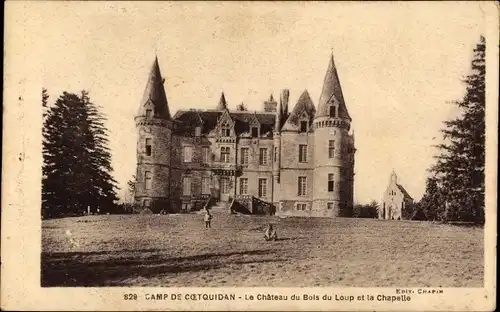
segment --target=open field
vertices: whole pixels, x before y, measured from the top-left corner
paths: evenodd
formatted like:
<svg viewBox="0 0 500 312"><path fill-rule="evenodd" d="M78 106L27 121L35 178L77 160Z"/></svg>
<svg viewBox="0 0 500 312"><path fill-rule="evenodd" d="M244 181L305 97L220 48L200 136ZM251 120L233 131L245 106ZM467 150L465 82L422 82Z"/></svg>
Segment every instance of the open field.
<svg viewBox="0 0 500 312"><path fill-rule="evenodd" d="M93 216L43 221L42 240L42 286L245 286L330 286L385 287L409 286L414 287L483 287L483 229L469 228L420 222L388 221L362 219L282 218L266 216L241 216L216 214L210 230L204 228L202 215L127 215ZM269 221L277 223L279 242L266 242L263 238L263 229Z"/></svg>

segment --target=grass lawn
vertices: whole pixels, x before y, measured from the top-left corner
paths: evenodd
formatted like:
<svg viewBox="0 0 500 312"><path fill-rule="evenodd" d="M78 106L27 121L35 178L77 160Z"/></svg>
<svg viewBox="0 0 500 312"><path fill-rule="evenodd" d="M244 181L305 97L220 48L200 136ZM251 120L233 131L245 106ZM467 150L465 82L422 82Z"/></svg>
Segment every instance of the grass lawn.
<svg viewBox="0 0 500 312"><path fill-rule="evenodd" d="M219 286L343 286L366 287L483 287L483 229L417 222L368 220L369 219L285 218L266 216L243 216L216 214L209 230L205 229L202 215L185 214L181 215L121 215L77 217L43 221L42 238L41 286L186 286L190 287ZM280 241L267 242L262 238L265 225L270 222L276 222Z"/></svg>

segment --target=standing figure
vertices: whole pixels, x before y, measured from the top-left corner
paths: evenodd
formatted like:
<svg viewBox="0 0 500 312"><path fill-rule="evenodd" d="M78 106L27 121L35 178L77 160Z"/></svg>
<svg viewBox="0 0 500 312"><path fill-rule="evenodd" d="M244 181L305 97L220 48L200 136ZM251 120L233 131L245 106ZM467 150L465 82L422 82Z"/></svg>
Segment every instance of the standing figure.
<svg viewBox="0 0 500 312"><path fill-rule="evenodd" d="M272 224L269 224L265 232L265 234L264 236L266 241L270 241L270 240L274 241L277 240L277 233Z"/></svg>
<svg viewBox="0 0 500 312"><path fill-rule="evenodd" d="M205 223L205 227L207 228L211 228L211 222L212 216L207 208L205 211L204 219Z"/></svg>

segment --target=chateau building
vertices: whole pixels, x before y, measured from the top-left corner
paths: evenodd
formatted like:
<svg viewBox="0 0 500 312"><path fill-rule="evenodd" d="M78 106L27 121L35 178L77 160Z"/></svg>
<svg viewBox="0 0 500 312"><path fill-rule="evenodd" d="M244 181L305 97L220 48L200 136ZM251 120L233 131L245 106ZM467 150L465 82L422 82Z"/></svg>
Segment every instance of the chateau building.
<svg viewBox="0 0 500 312"><path fill-rule="evenodd" d="M398 184L397 176L394 170L391 174L389 184L383 196L382 205L379 209L379 219L394 220L403 220L403 210L413 204L413 199L408 193L402 185Z"/></svg>
<svg viewBox="0 0 500 312"><path fill-rule="evenodd" d="M354 162L354 135L350 133L351 119L345 103L333 57L329 61L317 109L306 89L289 112L289 90L282 90L278 102L271 96L264 102L262 111L249 112L241 104L234 110L229 109L223 92L213 109L199 109L180 110L175 115L171 115L157 58L153 63L138 113L135 119L138 132L136 186L135 199L137 206L156 212L162 210L173 212L196 209L210 198L216 201L240 203L252 213L259 213L249 202L254 202L270 207L275 214L331 217L351 215L353 202Z"/></svg>

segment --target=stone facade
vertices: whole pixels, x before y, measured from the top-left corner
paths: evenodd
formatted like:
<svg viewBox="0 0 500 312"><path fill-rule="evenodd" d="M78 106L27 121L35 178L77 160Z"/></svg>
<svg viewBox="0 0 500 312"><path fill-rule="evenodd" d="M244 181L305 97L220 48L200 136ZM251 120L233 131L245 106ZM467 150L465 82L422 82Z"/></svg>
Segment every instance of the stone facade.
<svg viewBox="0 0 500 312"><path fill-rule="evenodd" d="M288 109L289 90L282 90L278 103L272 96L264 102L262 112L248 112L242 104L235 110L229 110L223 93L215 109L197 110L180 110L171 118L158 62L154 62L136 120L136 125L139 132L137 147L137 178L135 199L138 206L156 211L163 210L174 212L194 209L209 198L224 202L231 199L240 200L242 208L249 202L255 211L272 211L284 215L337 217L350 215L353 203L354 165L354 135L350 133L351 118L345 105L333 57L330 59L317 111L307 91L303 92L290 113Z"/></svg>
<svg viewBox="0 0 500 312"><path fill-rule="evenodd" d="M404 219L403 210L413 204L413 200L411 197L402 185L398 184L397 176L394 170L391 174L389 185L383 195L382 204L379 208L379 219L392 220L400 220Z"/></svg>

